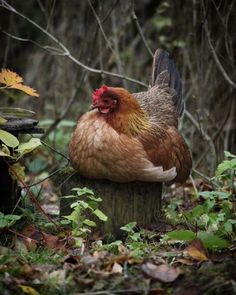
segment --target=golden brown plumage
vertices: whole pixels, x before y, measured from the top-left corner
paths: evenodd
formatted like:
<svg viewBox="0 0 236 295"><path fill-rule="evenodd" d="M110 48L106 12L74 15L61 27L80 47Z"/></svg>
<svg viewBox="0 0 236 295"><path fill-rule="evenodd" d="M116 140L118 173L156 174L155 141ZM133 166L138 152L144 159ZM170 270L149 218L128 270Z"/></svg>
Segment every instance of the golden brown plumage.
<svg viewBox="0 0 236 295"><path fill-rule="evenodd" d="M192 160L189 150L177 129L179 115L183 112L183 107L181 83L178 72L166 52L158 50L154 57L153 71L151 87L148 91L139 93L133 94L122 88L104 86L94 92L93 97L93 110L86 113L80 118L71 140L70 147L70 157L73 167L86 177L98 179L108 179L119 182L142 181L163 181L168 182L173 181L182 182L186 180L190 172Z"/></svg>

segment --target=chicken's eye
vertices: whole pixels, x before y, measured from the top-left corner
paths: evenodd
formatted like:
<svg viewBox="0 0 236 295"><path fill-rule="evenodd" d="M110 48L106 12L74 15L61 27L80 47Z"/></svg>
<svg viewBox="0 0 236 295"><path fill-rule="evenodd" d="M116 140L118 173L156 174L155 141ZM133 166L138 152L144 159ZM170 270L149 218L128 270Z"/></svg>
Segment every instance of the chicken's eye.
<svg viewBox="0 0 236 295"><path fill-rule="evenodd" d="M102 101L106 104L110 103L109 102L109 99L105 99Z"/></svg>

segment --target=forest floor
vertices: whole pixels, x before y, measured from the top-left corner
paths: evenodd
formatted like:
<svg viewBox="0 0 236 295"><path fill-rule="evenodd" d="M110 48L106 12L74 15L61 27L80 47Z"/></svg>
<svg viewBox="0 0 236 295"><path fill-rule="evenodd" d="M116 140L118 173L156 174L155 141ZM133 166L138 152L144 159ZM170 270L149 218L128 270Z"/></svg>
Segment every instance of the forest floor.
<svg viewBox="0 0 236 295"><path fill-rule="evenodd" d="M194 218L186 218L190 212L205 205L205 200L194 197L194 190L210 191L209 185L200 180L195 180L194 185L190 182L184 187L178 188L174 187L164 195L163 213L159 223L148 228L140 228L134 223L130 223L123 228L127 238L123 240L114 240L97 234L96 228L89 234L84 234L84 238L75 238L76 234L73 228L54 226L53 221L58 220L58 197L53 193L50 181L44 184L44 195L48 195L40 204L53 220L45 218L37 211L32 215L29 208L23 213L29 216L19 223L4 229L1 234L0 261L0 294L4 295L19 294L39 295L64 294L85 294L90 295L109 294L164 294L184 295L217 294L236 294L236 245L233 233L227 241L216 235L211 235L204 238L204 233L191 238L192 232L196 233L201 229L201 225L194 225ZM223 223L218 222L212 212L208 211L208 225L212 216L215 227ZM202 214L194 217L205 220L206 216ZM219 208L215 208L216 211L220 214Z"/></svg>

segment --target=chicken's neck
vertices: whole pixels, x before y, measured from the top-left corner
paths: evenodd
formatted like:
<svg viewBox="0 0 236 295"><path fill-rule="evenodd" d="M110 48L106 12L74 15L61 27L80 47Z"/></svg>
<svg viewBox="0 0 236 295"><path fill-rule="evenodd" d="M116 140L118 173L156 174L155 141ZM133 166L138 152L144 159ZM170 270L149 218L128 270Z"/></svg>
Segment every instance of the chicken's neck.
<svg viewBox="0 0 236 295"><path fill-rule="evenodd" d="M138 109L132 112L117 112L105 117L105 119L117 132L126 134L128 136L136 136L140 134L140 132L147 130L150 126L150 122L149 122L147 113L143 110L142 109Z"/></svg>

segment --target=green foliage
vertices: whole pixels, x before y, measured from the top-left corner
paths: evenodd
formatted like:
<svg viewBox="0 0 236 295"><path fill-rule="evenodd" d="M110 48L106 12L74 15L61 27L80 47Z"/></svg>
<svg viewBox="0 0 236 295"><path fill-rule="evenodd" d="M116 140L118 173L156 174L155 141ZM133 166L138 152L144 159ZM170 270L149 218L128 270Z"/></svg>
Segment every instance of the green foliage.
<svg viewBox="0 0 236 295"><path fill-rule="evenodd" d="M21 220L21 216L19 215L10 214L4 215L1 211L0 213L0 229L7 228L11 226L17 222L20 218Z"/></svg>
<svg viewBox="0 0 236 295"><path fill-rule="evenodd" d="M26 154L30 153L39 146L41 145L40 140L36 138L32 138L27 142L19 142L18 138L12 134L4 130L0 129L0 156L5 157L9 159L13 162L17 161ZM38 93L32 88L23 84L23 79L17 74L7 69L3 69L0 73L0 91L4 92L8 89L14 89L19 90L30 96L34 96L38 97ZM1 107L0 110L0 124L3 125L7 123L7 118L10 117L10 118L27 117L34 113L20 108L13 108ZM14 166L12 164L9 169L10 174L15 178L17 178L16 176L24 177L24 167L20 167L19 164ZM4 115L6 118L5 120Z"/></svg>
<svg viewBox="0 0 236 295"><path fill-rule="evenodd" d="M177 212L182 203L177 201L167 207L166 212L167 219L175 218L176 222L185 222L195 228L196 228L196 232L188 231L177 231L171 232L166 235L167 239L181 240L186 241L193 240L196 236L201 239L206 247L210 249L221 248L225 248L229 246L229 243L224 239L229 239L233 240L235 238L236 216L234 208L235 183L236 161L236 156L228 152L225 152L226 159L218 165L214 179L217 185L217 190L199 192L196 197L197 205L190 210L182 212Z"/></svg>
<svg viewBox="0 0 236 295"><path fill-rule="evenodd" d="M58 150L62 153L67 154L68 145L70 140L72 131L75 125L75 121L67 120L64 119L58 124L48 136L47 139L47 143L51 146ZM50 126L55 122L52 120L48 119L46 120L41 120L39 124L40 127L46 128L50 128ZM56 154L55 156L55 160L57 160L57 159L61 161L61 156Z"/></svg>
<svg viewBox="0 0 236 295"><path fill-rule="evenodd" d="M72 234L75 238L77 246L81 246L83 239L87 237L89 233L91 233L92 228L96 227L96 222L90 218L94 219L94 217L99 220L104 222L107 221L107 217L102 211L98 209L99 203L103 200L100 198L95 196L93 191L85 187L83 188L72 188L73 195L66 196L62 197L68 199L73 198L77 200L70 205L72 210L71 214L63 217L65 218L61 220L61 224L71 226L72 230Z"/></svg>
<svg viewBox="0 0 236 295"><path fill-rule="evenodd" d="M100 245L96 246L96 250L106 250L113 253L117 255L122 251L126 251L134 257L138 259L142 259L151 255L157 252L159 248L159 244L153 240L156 238L156 233L147 231L143 229L139 229L136 222L131 222L121 227L121 230L126 233L126 237L124 241L118 240L106 244L102 244L102 240Z"/></svg>
<svg viewBox="0 0 236 295"><path fill-rule="evenodd" d="M8 157L14 161L17 161L26 154L28 154L41 145L40 139L36 138L31 138L28 142L24 142L20 143L16 137L10 133L0 129L0 139L3 143L0 147L0 156ZM9 147L10 148L12 149L10 151Z"/></svg>
<svg viewBox="0 0 236 295"><path fill-rule="evenodd" d="M17 138L15 136L8 132L0 129L0 140L7 146L12 148L16 148L19 144L19 142Z"/></svg>
<svg viewBox="0 0 236 295"><path fill-rule="evenodd" d="M195 239L196 238L196 234L193 232L189 230L175 230L177 231L173 231L167 234L166 236L170 239L184 241L191 241Z"/></svg>
<svg viewBox="0 0 236 295"><path fill-rule="evenodd" d="M215 249L223 249L228 247L229 243L225 240L211 233L204 231L200 231L196 233L190 230L175 230L177 231L173 231L166 234L164 240L174 240L179 241L190 242L194 240L195 238L199 238L203 243L204 247L214 250Z"/></svg>

